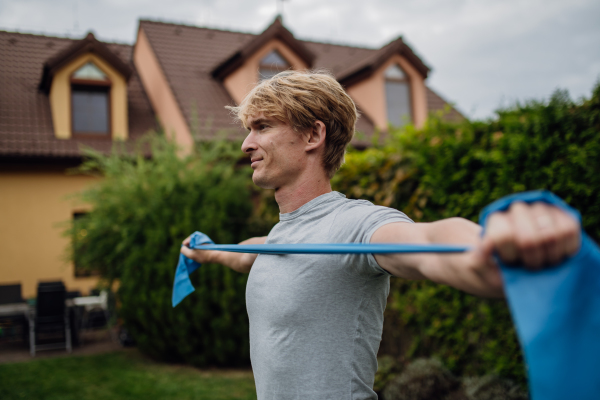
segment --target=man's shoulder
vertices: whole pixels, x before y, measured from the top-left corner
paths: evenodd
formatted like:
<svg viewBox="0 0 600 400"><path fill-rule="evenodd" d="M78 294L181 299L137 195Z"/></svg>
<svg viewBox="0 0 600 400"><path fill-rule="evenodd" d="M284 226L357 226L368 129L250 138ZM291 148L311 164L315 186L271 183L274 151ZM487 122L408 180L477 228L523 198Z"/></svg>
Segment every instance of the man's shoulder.
<svg viewBox="0 0 600 400"><path fill-rule="evenodd" d="M331 204L337 209L341 212L342 211L346 212L351 210L355 211L366 211L364 212L372 211L374 207L380 207L382 206L377 206L370 201L362 199L354 199L348 198L343 195L339 195L341 196L335 199L335 204Z"/></svg>
<svg viewBox="0 0 600 400"><path fill-rule="evenodd" d="M345 199L340 204L338 208L338 215L342 215L345 217L353 219L358 219L373 215L387 215L395 217L404 218L412 222L408 216L402 212L393 208L374 204L370 201L362 199Z"/></svg>
<svg viewBox="0 0 600 400"><path fill-rule="evenodd" d="M350 232L355 231L360 234L370 236L375 229L388 223L401 222L413 222L407 215L402 212L392 208L373 204L372 202L365 200L346 199L343 203L341 203L336 211L335 220L333 224L332 230L340 232Z"/></svg>

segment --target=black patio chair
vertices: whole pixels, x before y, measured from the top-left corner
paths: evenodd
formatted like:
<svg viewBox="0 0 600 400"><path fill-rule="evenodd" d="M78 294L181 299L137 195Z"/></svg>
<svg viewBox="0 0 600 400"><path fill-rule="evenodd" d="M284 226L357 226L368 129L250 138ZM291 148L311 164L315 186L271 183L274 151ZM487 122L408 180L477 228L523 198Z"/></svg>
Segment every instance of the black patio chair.
<svg viewBox="0 0 600 400"><path fill-rule="evenodd" d="M11 339L18 336L20 330L23 340L27 341L27 324L28 322L26 316L23 312L16 312L12 314L5 314L0 317L0 325L3 327L2 332L2 339ZM7 285L0 285L0 305L17 304L22 304L26 302L22 297L21 284L11 284Z"/></svg>
<svg viewBox="0 0 600 400"><path fill-rule="evenodd" d="M12 284L8 285L0 285L0 305L5 304L12 304L23 303L24 299L22 298L21 289L21 284Z"/></svg>
<svg viewBox="0 0 600 400"><path fill-rule="evenodd" d="M61 282L45 282L38 285L35 316L30 317L30 351L32 356L35 356L36 350L42 350L64 348L70 353L72 349L71 340L70 317L65 304L66 296L65 285ZM60 333L60 342L38 344L37 342L41 335L51 335Z"/></svg>

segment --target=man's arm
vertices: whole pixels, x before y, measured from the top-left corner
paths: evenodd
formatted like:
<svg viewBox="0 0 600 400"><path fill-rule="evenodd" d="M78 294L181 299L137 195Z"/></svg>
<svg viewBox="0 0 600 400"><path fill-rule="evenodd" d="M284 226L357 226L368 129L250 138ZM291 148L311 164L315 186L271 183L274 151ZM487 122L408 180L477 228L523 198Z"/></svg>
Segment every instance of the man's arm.
<svg viewBox="0 0 600 400"><path fill-rule="evenodd" d="M249 273L254 262L258 255L259 254L236 253L212 250L203 250L191 249L188 247L190 242L190 236L183 241L181 249L181 253L187 257L201 264L208 263L216 263L221 264L241 273ZM241 242L238 244L264 244L267 237L254 237Z"/></svg>
<svg viewBox="0 0 600 400"><path fill-rule="evenodd" d="M430 243L461 244L473 246L473 250L462 254L420 254L406 255L400 254L374 255L381 267L396 276L411 279L429 279L435 282L452 286L470 293L486 297L503 297L502 281L499 270L492 257L495 252L506 263L521 263L532 270L555 264L576 253L580 245L580 230L578 222L564 211L544 203L536 203L529 205L518 201L506 212L496 213L490 216L484 238L481 238L481 226L461 218L454 218L428 223L411 224L407 223L392 223L379 228L372 236L371 243Z"/></svg>

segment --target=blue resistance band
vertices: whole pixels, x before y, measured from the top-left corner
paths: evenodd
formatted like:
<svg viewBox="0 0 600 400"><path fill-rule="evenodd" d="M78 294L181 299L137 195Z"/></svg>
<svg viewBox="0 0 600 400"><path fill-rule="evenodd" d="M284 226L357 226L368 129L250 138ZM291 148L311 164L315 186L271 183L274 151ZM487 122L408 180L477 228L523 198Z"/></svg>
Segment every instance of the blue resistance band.
<svg viewBox="0 0 600 400"><path fill-rule="evenodd" d="M451 245L423 245L401 244L376 244L342 243L334 243L330 244L271 244L243 245L201 245L195 248L205 250L216 250L241 253L266 254L276 254L280 255L287 254L370 254L413 253L459 253L468 251L470 247Z"/></svg>
<svg viewBox="0 0 600 400"><path fill-rule="evenodd" d="M280 255L285 254L370 254L411 253L459 253L468 251L470 247L451 245L423 245L401 244L362 244L358 243L310 244L266 244L244 245L217 245L206 235L200 232L196 232L192 234L189 247L193 249L214 250L243 253L266 254ZM179 261L175 276L172 299L173 308L195 290L188 276L202 265L180 254Z"/></svg>
<svg viewBox="0 0 600 400"><path fill-rule="evenodd" d="M526 362L531 400L562 400L566 399L589 400L600 400L600 248L582 231L582 240L579 252L556 267L535 271L513 266L508 266L497 260L502 272L505 292ZM507 210L513 202L520 201L527 203L544 202L561 208L581 222L581 214L549 191L534 191L508 196L497 201L486 207L480 215L480 224L485 228L489 215L494 212Z"/></svg>
<svg viewBox="0 0 600 400"><path fill-rule="evenodd" d="M514 266L507 266L498 261L501 267L506 295L528 367L529 388L533 400L561 400L565 399L594 400L600 397L600 248L582 231L582 244L579 252L556 267L534 272ZM368 244L221 245L217 245L205 234L196 231L191 238L189 248L265 254L343 254L430 253L456 253L468 251L470 247L446 245ZM486 207L481 213L480 224L485 228L489 215L494 212L507 210L512 203L518 201L529 203L540 201L560 207L581 221L580 214L550 192L543 191L521 193L503 198ZM188 275L200 267L199 263L180 255L174 282L172 301L174 307L195 290Z"/></svg>

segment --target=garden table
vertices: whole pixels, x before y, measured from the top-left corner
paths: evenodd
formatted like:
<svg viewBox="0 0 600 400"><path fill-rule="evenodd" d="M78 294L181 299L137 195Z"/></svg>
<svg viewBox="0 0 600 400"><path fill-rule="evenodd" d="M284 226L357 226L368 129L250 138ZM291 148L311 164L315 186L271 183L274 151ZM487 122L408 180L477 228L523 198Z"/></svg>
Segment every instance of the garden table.
<svg viewBox="0 0 600 400"><path fill-rule="evenodd" d="M6 304L0 305L0 316L9 316L21 314L27 315L30 307L28 303L25 302L21 303Z"/></svg>

